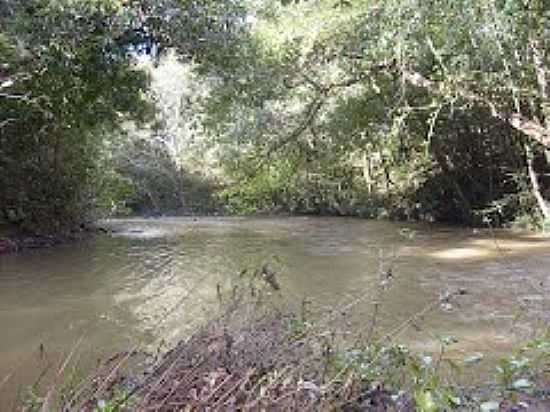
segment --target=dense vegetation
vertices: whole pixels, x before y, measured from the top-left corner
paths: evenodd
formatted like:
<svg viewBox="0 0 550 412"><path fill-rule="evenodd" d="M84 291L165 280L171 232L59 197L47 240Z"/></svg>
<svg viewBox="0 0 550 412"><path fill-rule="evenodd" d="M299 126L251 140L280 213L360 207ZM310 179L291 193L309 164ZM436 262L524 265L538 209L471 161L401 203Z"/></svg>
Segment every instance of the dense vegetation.
<svg viewBox="0 0 550 412"><path fill-rule="evenodd" d="M361 1L349 0L289 1L236 0L224 2L202 0L127 1L123 0L2 0L0 8L0 216L26 229L45 233L69 231L87 221L107 214L131 212L148 213L275 212L378 216L498 225L520 219L539 224L550 217L547 201L550 139L549 61L550 11L545 0L426 1L408 0ZM181 72L161 70L176 55Z"/></svg>

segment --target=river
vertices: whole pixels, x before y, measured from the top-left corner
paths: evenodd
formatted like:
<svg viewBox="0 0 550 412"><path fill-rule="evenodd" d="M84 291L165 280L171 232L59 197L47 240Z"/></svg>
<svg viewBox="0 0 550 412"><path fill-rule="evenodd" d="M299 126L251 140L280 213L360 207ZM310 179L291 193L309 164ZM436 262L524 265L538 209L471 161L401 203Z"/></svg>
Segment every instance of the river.
<svg viewBox="0 0 550 412"><path fill-rule="evenodd" d="M313 308L339 307L355 300L359 301L348 321L354 327L368 324L373 307L372 299L361 299L379 289L380 274L391 268L392 276L381 301L379 327L381 332L389 331L447 291L462 288L468 292L452 305L442 305L411 328L406 329L398 338L420 351L438 351L437 335L453 335L459 339L453 350L457 358L480 352L489 360L508 350L549 321L550 271L550 239L526 233L480 231L423 224L410 224L342 218L295 217L291 218L177 218L116 220L104 222L114 233L90 241L0 257L0 410L10 410L18 391L24 391L46 367L53 371L80 338L76 358L80 365L90 365L110 353L137 346L151 348L164 339L168 344L188 334L211 314L216 304L216 284L225 285L245 268L257 268L268 261L277 272L283 293L291 304L310 298Z"/></svg>

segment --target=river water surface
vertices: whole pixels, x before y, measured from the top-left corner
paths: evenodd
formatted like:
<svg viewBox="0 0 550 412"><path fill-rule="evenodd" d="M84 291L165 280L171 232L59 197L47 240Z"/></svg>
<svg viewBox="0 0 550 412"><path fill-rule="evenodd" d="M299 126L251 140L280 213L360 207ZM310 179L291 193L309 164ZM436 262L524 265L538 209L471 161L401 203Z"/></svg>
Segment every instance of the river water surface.
<svg viewBox="0 0 550 412"><path fill-rule="evenodd" d="M179 218L114 220L105 223L114 233L83 243L0 257L0 410L9 410L18 391L33 383L45 368L54 369L80 338L77 358L81 364L91 364L110 353L139 346L149 348L163 340L172 342L189 334L195 326L209 316L216 304L216 284L225 285L245 268L254 269L269 261L277 272L283 293L290 302L300 302L306 296L317 309L325 306L342 307L355 300L360 301L348 321L355 326L369 323L373 307L371 296L380 284L380 274L391 270L393 277L379 307L381 332L390 331L448 290L466 289L467 293L454 305L443 305L422 320L420 325L404 330L399 339L422 351L437 351L437 335L452 335L459 338L454 350L458 358L481 352L488 362L530 335L549 320L550 272L550 239L525 233L474 231L465 229L340 218Z"/></svg>

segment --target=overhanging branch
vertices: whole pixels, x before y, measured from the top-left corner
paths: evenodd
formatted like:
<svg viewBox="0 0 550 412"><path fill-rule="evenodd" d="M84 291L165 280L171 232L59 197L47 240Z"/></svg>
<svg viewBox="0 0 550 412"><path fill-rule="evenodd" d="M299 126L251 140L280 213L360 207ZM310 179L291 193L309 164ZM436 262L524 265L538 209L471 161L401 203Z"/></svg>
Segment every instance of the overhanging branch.
<svg viewBox="0 0 550 412"><path fill-rule="evenodd" d="M504 122L521 133L546 147L550 148L550 131L537 122L526 118L518 114L506 114L498 110L495 104L480 96L468 91L458 89L456 91L459 96L469 101L479 103L488 107L493 117ZM413 86L425 89L435 94L442 94L443 90L437 82L428 79L419 73L407 70L402 70L402 76L405 81Z"/></svg>
<svg viewBox="0 0 550 412"><path fill-rule="evenodd" d="M373 66L368 70L346 79L324 85L316 81L305 73L302 73L301 76L306 84L309 84L316 91L317 96L310 104L306 110L306 117L288 136L271 147L268 151L268 156L274 152L300 137L313 123L317 115L324 104L326 99L330 93L336 89L350 87L363 81L374 73L385 72L395 67L395 61L391 60Z"/></svg>
<svg viewBox="0 0 550 412"><path fill-rule="evenodd" d="M308 107L306 111L306 116L304 120L294 129L294 131L287 136L281 141L278 141L276 144L269 148L267 155L269 155L285 146L291 142L297 139L310 127L324 103L324 99L320 96L319 96L311 102Z"/></svg>

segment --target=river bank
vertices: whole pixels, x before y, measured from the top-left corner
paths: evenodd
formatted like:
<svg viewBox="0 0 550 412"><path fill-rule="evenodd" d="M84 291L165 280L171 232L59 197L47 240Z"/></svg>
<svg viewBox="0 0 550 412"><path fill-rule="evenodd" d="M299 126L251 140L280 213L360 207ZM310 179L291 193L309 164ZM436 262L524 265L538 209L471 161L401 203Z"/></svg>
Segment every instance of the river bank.
<svg viewBox="0 0 550 412"><path fill-rule="evenodd" d="M154 365L135 375L122 372L124 363L137 354L121 353L110 361L88 386L79 388L79 396L68 401L60 410L67 411L172 411L183 410L198 411L217 410L354 411L380 412L385 411L414 412L456 411L543 412L550 410L550 394L547 377L538 372L529 374L535 381L519 378L507 385L500 383L498 375L484 386L468 387L453 384L446 374L422 363L423 359L412 354L401 346L334 352L326 356L294 341L284 342L284 337L271 335L278 327L273 322L267 321L247 330L236 333L202 332L193 339L179 344ZM368 371L360 361L371 362ZM304 357L310 361L304 366Z"/></svg>
<svg viewBox="0 0 550 412"><path fill-rule="evenodd" d="M331 327L331 321L344 322L348 315L338 307L316 319L309 319L305 305L299 312L283 311L267 303L269 295L278 291L262 272L257 272L230 291L219 292L220 303L225 302L221 314L200 327L192 335L161 354L146 354L136 349L130 349L109 358L90 376L59 398L58 409L64 412L184 411L234 410L247 411L268 410L301 411L381 411L420 412L452 411L547 412L550 408L550 334L521 345L516 351L501 359L500 370L482 382L467 384L468 369L480 359L457 360L447 354L455 342L452 337L441 337L440 352L430 355L416 353L399 344L399 330L380 336L373 317L366 322L359 339L351 340L339 329ZM402 327L418 327L437 305L454 302L464 294L461 290L441 298L410 318ZM45 396L29 410L44 410L55 405L56 386L51 386ZM63 370L55 384L61 385L64 374Z"/></svg>
<svg viewBox="0 0 550 412"><path fill-rule="evenodd" d="M60 243L61 239L56 236L40 236L23 231L14 225L6 223L0 221L0 255L19 252L19 251L27 249L33 249L50 247Z"/></svg>
<svg viewBox="0 0 550 412"><path fill-rule="evenodd" d="M22 252L26 250L45 249L60 245L83 240L97 234L105 233L108 231L99 226L87 225L81 227L79 231L72 231L71 233L57 234L38 234L21 230L17 226L0 222L0 255Z"/></svg>
<svg viewBox="0 0 550 412"><path fill-rule="evenodd" d="M8 237L4 236L0 236L0 255L14 253L30 249L39 249L52 247L68 241L68 239L55 236L20 235L18 236L14 236Z"/></svg>

